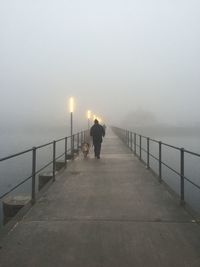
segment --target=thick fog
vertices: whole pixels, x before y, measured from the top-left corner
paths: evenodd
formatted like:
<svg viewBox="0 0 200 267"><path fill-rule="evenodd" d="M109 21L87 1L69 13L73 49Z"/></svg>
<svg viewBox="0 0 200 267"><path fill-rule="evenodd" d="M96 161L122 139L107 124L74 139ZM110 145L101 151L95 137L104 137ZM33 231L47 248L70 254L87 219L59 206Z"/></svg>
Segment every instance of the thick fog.
<svg viewBox="0 0 200 267"><path fill-rule="evenodd" d="M30 126L57 127L67 124L69 120L69 111L67 105L69 97L73 96L76 103L74 118L77 125L87 125L86 114L87 109L102 117L106 124L125 125L133 125L141 121L145 124L157 123L175 125L200 125L200 107L199 103L200 95L200 55L199 51L200 43L200 2L196 0L168 0L164 1L156 0L103 0L99 1L91 0L75 0L71 1L63 0L0 0L0 7L0 111L1 131L22 125Z"/></svg>

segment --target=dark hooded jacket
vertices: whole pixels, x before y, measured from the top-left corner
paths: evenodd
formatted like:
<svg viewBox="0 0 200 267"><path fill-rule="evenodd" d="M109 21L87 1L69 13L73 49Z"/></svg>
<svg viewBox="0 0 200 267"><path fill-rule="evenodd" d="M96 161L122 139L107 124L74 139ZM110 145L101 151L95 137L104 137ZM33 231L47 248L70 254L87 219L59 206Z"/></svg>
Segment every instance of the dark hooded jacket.
<svg viewBox="0 0 200 267"><path fill-rule="evenodd" d="M99 124L95 124L91 127L90 132L90 136L94 137L93 138L93 143L101 143L102 141L102 137L106 136L105 135L105 131L103 127Z"/></svg>

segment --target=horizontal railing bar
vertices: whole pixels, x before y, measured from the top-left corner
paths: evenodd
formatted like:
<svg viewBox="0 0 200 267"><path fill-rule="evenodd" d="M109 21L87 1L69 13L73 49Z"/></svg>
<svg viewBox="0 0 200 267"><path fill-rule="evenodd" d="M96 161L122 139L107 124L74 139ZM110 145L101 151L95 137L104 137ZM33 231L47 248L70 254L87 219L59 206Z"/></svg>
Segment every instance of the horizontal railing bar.
<svg viewBox="0 0 200 267"><path fill-rule="evenodd" d="M173 148L177 150L181 150L181 147L174 146L166 143L162 142L162 146L163 145ZM189 150L185 150L187 149L183 150L187 153L200 157L200 154L198 153L193 152ZM149 137L147 137L134 132L130 132L133 134L135 133L137 137L138 135L138 137L141 136L143 138L147 139ZM159 141L151 138L149 138L149 140L155 142L155 143L159 143Z"/></svg>
<svg viewBox="0 0 200 267"><path fill-rule="evenodd" d="M11 155L0 159L0 162L3 161L16 157L27 153L32 151L33 149L32 148L27 150Z"/></svg>
<svg viewBox="0 0 200 267"><path fill-rule="evenodd" d="M16 157L27 153L32 151L34 149L32 148L25 150L18 153L13 154L2 158L0 158L0 162ZM49 142L45 144L37 146L34 148L39 149L45 147L54 143L53 142L52 140L51 142ZM64 137L57 140L55 140L55 142L59 142L60 141L65 140L65 138L69 139L70 137L71 139L71 136L67 136L67 137ZM73 135L74 136L78 136L76 135L83 133L81 132L78 133Z"/></svg>
<svg viewBox="0 0 200 267"><path fill-rule="evenodd" d="M0 158L0 162L11 159L24 154L31 152L33 152L34 149L36 149L36 150L53 144L54 142L55 141L52 141L45 144L37 146L36 147L25 150L18 153L13 154L2 158ZM0 200L2 199L9 194L15 190L23 184L29 180L33 177L33 173L32 175L25 179L21 182L2 195L0 196ZM60 141L74 137L77 137L78 139L79 134L85 133L83 132L85 131L81 131L71 136L64 137L57 140L55 142L60 142ZM39 173L46 168L52 164L53 164L53 161L51 161L44 166L35 172L34 175L35 175ZM65 154L65 152L56 158L56 160L64 156ZM68 149L66 152L68 153L72 149Z"/></svg>
<svg viewBox="0 0 200 267"><path fill-rule="evenodd" d="M171 170L175 173L180 177L181 174L177 171L168 165L166 163L162 162L163 165L167 167L167 168ZM183 177L184 179L188 181L188 182L192 184L199 189L200 189L200 186L195 183L188 178L184 176Z"/></svg>
<svg viewBox="0 0 200 267"><path fill-rule="evenodd" d="M150 153L148 154L156 160L159 161L159 159L154 156L154 155Z"/></svg>
<svg viewBox="0 0 200 267"><path fill-rule="evenodd" d="M35 175L39 173L43 170L49 166L54 162L52 161L51 161L48 163L40 169L36 171Z"/></svg>
<svg viewBox="0 0 200 267"><path fill-rule="evenodd" d="M200 154L187 150L184 149L184 152L188 153L192 155L200 157Z"/></svg>
<svg viewBox="0 0 200 267"><path fill-rule="evenodd" d="M141 150L145 152L147 152L147 150L145 150L145 149L141 147ZM140 147L140 145L136 144L137 147Z"/></svg>
<svg viewBox="0 0 200 267"><path fill-rule="evenodd" d="M50 162L45 165L45 166L38 170L37 171L35 174L37 174L43 170L47 167L51 165L53 162L54 161L50 161ZM64 153L62 154L56 158L56 160L60 158L66 154ZM68 149L67 152L71 151L71 149Z"/></svg>
<svg viewBox="0 0 200 267"><path fill-rule="evenodd" d="M32 175L30 176L18 184L7 192L1 196L0 197L0 201L2 199L10 193L12 192L20 186L32 178Z"/></svg>
<svg viewBox="0 0 200 267"><path fill-rule="evenodd" d="M54 159L56 160L64 156L65 154L65 152L63 153Z"/></svg>
<svg viewBox="0 0 200 267"><path fill-rule="evenodd" d="M53 141L42 145L36 146L36 149L39 149L53 144Z"/></svg>
<svg viewBox="0 0 200 267"><path fill-rule="evenodd" d="M149 140L159 144L159 141L151 138L149 138Z"/></svg>
<svg viewBox="0 0 200 267"><path fill-rule="evenodd" d="M141 147L141 151L146 152L148 151L146 150L145 149Z"/></svg>
<svg viewBox="0 0 200 267"><path fill-rule="evenodd" d="M176 149L177 150L181 150L181 148L179 147L175 147L177 146L170 145L166 143L163 143L162 141L162 145L172 148Z"/></svg>
<svg viewBox="0 0 200 267"><path fill-rule="evenodd" d="M188 178L184 176L183 178L188 181L188 182L192 184L200 190L200 186L196 184Z"/></svg>
<svg viewBox="0 0 200 267"><path fill-rule="evenodd" d="M167 164L165 162L161 161L162 166L163 165L172 171L176 174L181 178L181 177L194 186L200 190L200 185L199 185L192 181L188 178L183 175L182 177L180 173L171 167ZM200 154L198 153L175 146L165 143L161 142L162 145L175 149L181 151L183 150L184 152L195 156L200 157ZM159 144L160 142L160 141L144 136L135 132L129 131L128 132L132 134L133 134L137 137L141 137ZM141 150L142 151L147 152L149 156L150 156L159 162L159 159L155 156L142 147L142 145L140 148L140 144L137 144L137 140L135 144L134 142L135 147L139 147ZM121 131L123 129L116 127L116 129ZM121 132L121 137L123 137L123 136L124 130L122 134ZM121 138L123 139L125 138Z"/></svg>
<svg viewBox="0 0 200 267"><path fill-rule="evenodd" d="M143 138L147 138L147 137L135 132L130 131L130 133L135 134L137 134L135 135L139 137L140 136Z"/></svg>
<svg viewBox="0 0 200 267"><path fill-rule="evenodd" d="M69 137L65 137L61 138L55 141L58 142L59 142L64 140L66 140L64 139Z"/></svg>
<svg viewBox="0 0 200 267"><path fill-rule="evenodd" d="M161 162L162 164L163 165L175 173L179 176L180 176L180 173L168 165L164 162L163 161ZM185 178L188 182L192 184L200 190L200 186L195 183L188 178L184 176L183 178ZM155 159L159 161L159 159L155 157L150 153L148 154L153 157ZM147 152L146 150L142 148L142 151Z"/></svg>
<svg viewBox="0 0 200 267"><path fill-rule="evenodd" d="M162 164L174 172L178 175L180 176L180 173L179 173L174 169L170 167L170 166L163 162L161 162ZM150 153L148 154L153 157L155 159L159 161L159 159L155 157L155 156ZM141 148L142 151L146 152L148 151L143 148Z"/></svg>
<svg viewBox="0 0 200 267"><path fill-rule="evenodd" d="M165 163L163 162L161 162L162 164L175 173L180 176L180 173Z"/></svg>

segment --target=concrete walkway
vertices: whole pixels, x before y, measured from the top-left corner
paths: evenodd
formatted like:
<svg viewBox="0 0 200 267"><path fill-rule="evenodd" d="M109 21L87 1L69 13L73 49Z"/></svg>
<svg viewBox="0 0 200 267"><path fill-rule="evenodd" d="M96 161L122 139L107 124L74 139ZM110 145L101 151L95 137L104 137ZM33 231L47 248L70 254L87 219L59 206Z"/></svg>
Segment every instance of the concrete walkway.
<svg viewBox="0 0 200 267"><path fill-rule="evenodd" d="M147 266L158 267L200 267L200 226L193 222L193 218L182 208L175 199L166 189L144 166L137 158L133 156L120 140L109 130L102 147L102 156L100 160L94 159L91 152L89 159L83 160L82 155L71 164L68 169L59 176L56 181L43 195L36 204L11 232L0 242L0 267L12 267L16 266L23 267L104 267L143 267Z"/></svg>

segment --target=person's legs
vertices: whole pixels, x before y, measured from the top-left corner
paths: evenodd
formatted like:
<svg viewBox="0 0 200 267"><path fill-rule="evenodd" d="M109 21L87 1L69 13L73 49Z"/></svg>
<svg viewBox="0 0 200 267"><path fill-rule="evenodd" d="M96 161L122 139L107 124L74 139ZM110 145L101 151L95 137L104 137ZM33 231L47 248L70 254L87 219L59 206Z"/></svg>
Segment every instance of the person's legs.
<svg viewBox="0 0 200 267"><path fill-rule="evenodd" d="M96 154L97 158L100 158L101 147L101 143L99 143L101 142L97 143L96 150Z"/></svg>
<svg viewBox="0 0 200 267"><path fill-rule="evenodd" d="M94 147L94 154L96 158L97 156L97 143L93 143Z"/></svg>

